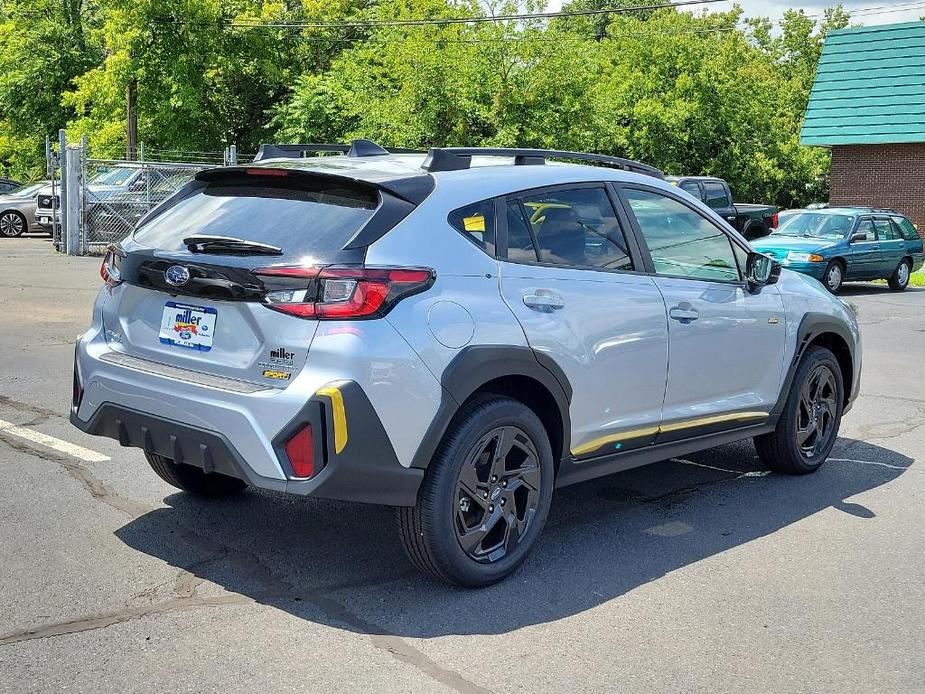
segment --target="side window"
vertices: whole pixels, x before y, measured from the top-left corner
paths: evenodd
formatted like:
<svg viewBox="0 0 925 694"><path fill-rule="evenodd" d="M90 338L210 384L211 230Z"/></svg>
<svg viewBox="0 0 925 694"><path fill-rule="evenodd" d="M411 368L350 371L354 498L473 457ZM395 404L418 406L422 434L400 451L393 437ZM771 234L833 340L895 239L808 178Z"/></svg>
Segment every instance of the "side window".
<svg viewBox="0 0 925 694"><path fill-rule="evenodd" d="M919 235L915 227L907 218L899 216L895 216L891 219L898 225L903 237L907 240L918 240Z"/></svg>
<svg viewBox="0 0 925 694"><path fill-rule="evenodd" d="M855 233L856 234L864 233L866 236L864 240L872 242L876 240L873 223L871 219L867 218L861 220Z"/></svg>
<svg viewBox="0 0 925 694"><path fill-rule="evenodd" d="M686 181L681 183L679 187L686 192L690 194L700 201L701 197L699 184L695 181Z"/></svg>
<svg viewBox="0 0 925 694"><path fill-rule="evenodd" d="M507 204L507 235L508 245L507 258L512 261L523 262L534 262L538 260L533 238L519 202L510 200Z"/></svg>
<svg viewBox="0 0 925 694"><path fill-rule="evenodd" d="M491 256L495 256L495 235L494 204L493 200L487 200L452 211L448 217L448 222L466 237Z"/></svg>
<svg viewBox="0 0 925 694"><path fill-rule="evenodd" d="M625 238L604 188L588 188L584 189L569 189L524 196L521 201L532 229L541 262L572 266L627 270L633 269Z"/></svg>
<svg viewBox="0 0 925 694"><path fill-rule="evenodd" d="M705 202L711 209L716 209L725 208L731 206L731 202L725 188L722 184L715 182L703 182Z"/></svg>
<svg viewBox="0 0 925 694"><path fill-rule="evenodd" d="M893 240L900 238L895 233L892 223L887 219L877 218L874 223L876 228L878 240L884 241Z"/></svg>
<svg viewBox="0 0 925 694"><path fill-rule="evenodd" d="M658 274L722 281L739 281L740 276L731 242L724 232L679 201L658 193L629 188L624 192L642 233Z"/></svg>

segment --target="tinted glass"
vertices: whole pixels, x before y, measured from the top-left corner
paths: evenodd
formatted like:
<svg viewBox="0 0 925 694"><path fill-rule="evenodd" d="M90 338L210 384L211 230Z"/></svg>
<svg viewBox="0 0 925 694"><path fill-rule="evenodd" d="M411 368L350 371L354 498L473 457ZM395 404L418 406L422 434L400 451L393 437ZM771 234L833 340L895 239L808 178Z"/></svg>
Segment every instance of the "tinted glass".
<svg viewBox="0 0 925 694"><path fill-rule="evenodd" d="M853 235L861 234L865 235L864 241L875 241L876 239L873 222L869 219L862 219Z"/></svg>
<svg viewBox="0 0 925 694"><path fill-rule="evenodd" d="M657 273L661 274L711 280L738 281L740 277L732 245L728 237L718 228L682 203L660 194L628 188L625 193L650 252Z"/></svg>
<svg viewBox="0 0 925 694"><path fill-rule="evenodd" d="M799 212L787 216L783 221L779 221L779 225L774 233L782 235L803 236L823 238L834 240L844 238L853 225L854 217L847 215L842 215L812 212Z"/></svg>
<svg viewBox="0 0 925 694"><path fill-rule="evenodd" d="M512 201L507 203L507 211L508 259L523 262L534 262L538 260L532 236L519 202Z"/></svg>
<svg viewBox="0 0 925 694"><path fill-rule="evenodd" d="M2 182L0 182L0 192L8 192L12 190L17 187L17 184Z"/></svg>
<svg viewBox="0 0 925 694"><path fill-rule="evenodd" d="M878 240L895 240L901 238L894 228L891 222L887 219L875 219L875 226L877 233Z"/></svg>
<svg viewBox="0 0 925 694"><path fill-rule="evenodd" d="M494 204L493 200L487 200L452 211L448 218L449 223L459 231L467 238L494 258L495 252L495 231Z"/></svg>
<svg viewBox="0 0 925 694"><path fill-rule="evenodd" d="M19 197L28 198L35 196L41 188L45 187L46 183L38 183L22 186L12 191L13 194Z"/></svg>
<svg viewBox="0 0 925 694"><path fill-rule="evenodd" d="M908 240L915 240L919 238L918 233L914 226L907 218L899 216L895 216L891 218L899 227L904 238Z"/></svg>
<svg viewBox="0 0 925 694"><path fill-rule="evenodd" d="M309 259L342 249L353 235L373 216L379 196L373 188L335 184L325 180L302 179L291 184L257 185L238 183L212 183L184 198L137 230L134 236L137 241L148 246L166 250L180 250L184 248L182 241L185 237L196 235L212 235L227 236L279 246L286 255L297 255Z"/></svg>
<svg viewBox="0 0 925 694"><path fill-rule="evenodd" d="M541 262L573 266L628 270L633 268L628 254L626 242L606 192L601 188L555 191L522 198L522 202L535 236Z"/></svg>
<svg viewBox="0 0 925 694"><path fill-rule="evenodd" d="M692 195L697 199L701 199L699 184L694 181L687 181L681 183L679 187L686 192Z"/></svg>
<svg viewBox="0 0 925 694"><path fill-rule="evenodd" d="M731 206L731 202L728 197L725 187L718 183L712 182L704 182L703 184L705 201L707 205L713 209L717 209Z"/></svg>

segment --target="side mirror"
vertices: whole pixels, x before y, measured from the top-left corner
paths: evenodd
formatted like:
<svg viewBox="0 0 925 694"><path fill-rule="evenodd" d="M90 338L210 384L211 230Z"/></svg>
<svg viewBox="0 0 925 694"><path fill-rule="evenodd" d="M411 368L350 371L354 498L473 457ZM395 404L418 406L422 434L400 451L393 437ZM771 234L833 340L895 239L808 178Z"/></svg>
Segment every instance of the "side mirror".
<svg viewBox="0 0 925 694"><path fill-rule="evenodd" d="M851 236L848 243L853 243L859 241L866 241L868 240L866 232L854 232Z"/></svg>
<svg viewBox="0 0 925 694"><path fill-rule="evenodd" d="M768 256L754 251L748 254L745 271L745 278L750 291L754 291L765 285L774 284L778 281L781 271L781 265Z"/></svg>

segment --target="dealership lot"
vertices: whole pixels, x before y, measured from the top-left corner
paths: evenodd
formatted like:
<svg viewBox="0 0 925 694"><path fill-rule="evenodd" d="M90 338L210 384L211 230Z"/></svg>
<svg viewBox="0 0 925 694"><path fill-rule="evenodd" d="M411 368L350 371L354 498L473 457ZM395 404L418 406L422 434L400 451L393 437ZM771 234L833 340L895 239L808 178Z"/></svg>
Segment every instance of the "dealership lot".
<svg viewBox="0 0 925 694"><path fill-rule="evenodd" d="M925 289L895 293L880 285L849 286L844 295L859 306L865 346L861 396L846 420L832 459L818 474L803 479L767 474L758 468L752 445L738 444L560 490L541 542L524 569L502 584L480 591L456 590L426 581L407 564L387 509L252 492L230 500L196 504L157 479L139 451L83 435L67 423L74 335L84 329L99 282L98 259L59 257L42 237L0 243L0 511L0 691L211 691L256 688L266 691L719 691L921 691L925 686L925 551L922 468L916 458L925 443L925 398L917 375L925 356Z"/></svg>

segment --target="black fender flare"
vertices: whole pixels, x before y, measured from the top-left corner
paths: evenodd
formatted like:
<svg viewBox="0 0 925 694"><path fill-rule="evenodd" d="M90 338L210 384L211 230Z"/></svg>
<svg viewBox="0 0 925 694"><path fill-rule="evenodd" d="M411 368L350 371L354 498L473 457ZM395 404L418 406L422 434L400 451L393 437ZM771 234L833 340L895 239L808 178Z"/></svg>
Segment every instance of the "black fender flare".
<svg viewBox="0 0 925 694"><path fill-rule="evenodd" d="M854 367L857 357L855 353L855 342L848 329L843 323L830 315L811 312L804 315L797 329L796 349L790 363L777 401L772 409L771 414L778 417L785 407L798 366L809 345L819 336L826 333L833 333L843 340L847 346L851 362L850 366L852 378L854 378ZM853 399L857 392L858 384L853 382L846 393L846 406Z"/></svg>
<svg viewBox="0 0 925 694"><path fill-rule="evenodd" d="M562 457L569 455L571 429L569 407L572 396L571 385L561 367L549 356L524 346L492 345L478 345L464 348L454 357L441 376L442 396L437 412L421 441L411 463L411 467L426 468L432 459L454 416L465 401L483 385L497 378L508 376L526 376L538 382L552 395L556 403L563 426L562 437Z"/></svg>

